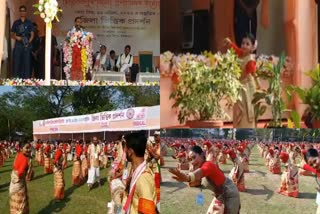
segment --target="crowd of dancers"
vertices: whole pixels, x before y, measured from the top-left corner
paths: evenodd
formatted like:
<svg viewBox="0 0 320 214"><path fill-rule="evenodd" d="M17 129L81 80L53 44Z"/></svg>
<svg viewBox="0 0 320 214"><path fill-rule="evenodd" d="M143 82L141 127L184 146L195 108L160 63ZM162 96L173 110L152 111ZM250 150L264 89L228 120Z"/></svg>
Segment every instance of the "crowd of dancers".
<svg viewBox="0 0 320 214"><path fill-rule="evenodd" d="M148 140L144 132L138 132L119 137L119 139L110 142L104 141L100 141L97 137L93 137L90 141L86 142L82 140L75 140L67 142L44 142L40 140L36 142L7 142L5 141L0 143L0 167L2 167L6 161L15 156L13 163L13 167L9 191L10 199L10 213L29 213L29 202L27 186L27 182L32 182L35 172L33 164L43 168L43 174L53 174L54 182L53 186L54 192L53 198L58 202L65 199L64 192L66 182L64 174L64 171L71 163L72 167L72 177L71 181L72 185L79 186L87 183L88 191L92 190L94 185L101 187L100 176L100 168L107 168L107 178L112 197L110 203L108 203L108 213L160 213L160 165L159 161L160 157L160 140L159 133L155 133L154 140Z"/></svg>
<svg viewBox="0 0 320 214"><path fill-rule="evenodd" d="M189 182L189 187L197 187L202 184L210 189L214 192L214 198L207 212L209 214L219 214L228 213L235 214L240 212L240 196L239 192L246 192L245 174L250 172L249 167L251 151L256 144L258 148L261 156L265 160L265 164L270 174L281 174L281 181L276 192L285 196L292 197L299 197L299 176L315 176L320 177L320 159L318 154L320 153L320 144L306 143L297 142L293 143L277 142L258 142L246 140L241 141L233 140L221 140L213 139L207 140L203 139L171 138L163 138L161 148L161 165L165 166L165 161L163 157L167 155L170 148L173 152L172 158L179 160L178 161L177 167L168 171L173 174L173 178L181 182ZM233 166L228 176L225 175L219 166L226 164L229 159Z"/></svg>

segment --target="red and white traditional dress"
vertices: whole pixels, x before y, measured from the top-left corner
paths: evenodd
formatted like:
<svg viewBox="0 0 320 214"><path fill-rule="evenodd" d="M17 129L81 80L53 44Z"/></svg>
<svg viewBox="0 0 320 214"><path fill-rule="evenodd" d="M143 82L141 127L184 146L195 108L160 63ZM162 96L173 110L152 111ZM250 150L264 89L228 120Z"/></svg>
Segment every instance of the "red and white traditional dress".
<svg viewBox="0 0 320 214"><path fill-rule="evenodd" d="M1 143L0 145L0 167L2 167L4 163L4 158L3 153L2 150L3 152L3 147Z"/></svg>
<svg viewBox="0 0 320 214"><path fill-rule="evenodd" d="M202 175L207 179L203 180L204 186L208 186L209 189L213 191L214 197L207 211L207 214L214 214L235 213L239 213L240 207L240 200L239 193L236 187L230 179L225 177L223 173L216 165L209 161L205 161L200 168L202 172Z"/></svg>
<svg viewBox="0 0 320 214"><path fill-rule="evenodd" d="M83 152L82 156L81 165L82 174L83 178L86 178L88 174L89 163L88 158L88 145L84 145L83 148Z"/></svg>
<svg viewBox="0 0 320 214"><path fill-rule="evenodd" d="M108 147L106 143L103 148L103 161L102 161L104 168L107 168L108 162Z"/></svg>
<svg viewBox="0 0 320 214"><path fill-rule="evenodd" d="M219 156L218 155L218 160L219 164L227 164L227 154L229 153L225 152L227 151L221 150Z"/></svg>
<svg viewBox="0 0 320 214"><path fill-rule="evenodd" d="M78 145L75 146L75 153L73 162L72 175L72 184L77 186L82 184L83 180L81 166L81 160L80 158L82 154L82 146L78 144Z"/></svg>
<svg viewBox="0 0 320 214"><path fill-rule="evenodd" d="M189 163L187 159L187 153L185 151L181 151L176 155L176 159L177 157L179 161L177 168L178 166L178 169L185 170L189 170Z"/></svg>
<svg viewBox="0 0 320 214"><path fill-rule="evenodd" d="M240 80L246 90L241 90L242 100L237 102L234 106L233 111L233 127L238 128L256 128L255 120L254 107L252 104L253 96L256 91L256 86L253 75L256 71L256 63L254 54L250 54L245 57L242 50L236 44L232 43L231 46L235 51L241 61L241 65L242 73Z"/></svg>
<svg viewBox="0 0 320 214"><path fill-rule="evenodd" d="M232 161L234 165L234 166L231 171L229 175L230 178L237 187L240 192L244 192L245 190L245 185L244 172L242 163L233 150L229 150L229 154L230 158Z"/></svg>
<svg viewBox="0 0 320 214"><path fill-rule="evenodd" d="M28 193L27 192L26 178L28 174L29 170L29 161L27 157L21 152L19 152L16 157L13 166L13 168L11 176L11 181L9 189L10 205L10 212L11 214L22 213L29 213Z"/></svg>
<svg viewBox="0 0 320 214"><path fill-rule="evenodd" d="M64 160L63 155L63 151L59 148L57 148L54 159L54 171L53 169L54 175L54 199L56 200L60 200L64 199L64 189L65 185L63 169L63 162Z"/></svg>
<svg viewBox="0 0 320 214"><path fill-rule="evenodd" d="M44 160L43 149L43 145L41 143L37 143L36 146L36 153L37 151L36 155L36 159L38 164L38 166L43 166L44 164Z"/></svg>
<svg viewBox="0 0 320 214"><path fill-rule="evenodd" d="M289 154L285 152L281 152L280 157L283 163L288 163L286 166L286 168L281 177L281 184L279 190L278 188L278 193L291 197L298 197L299 193L299 185L298 178L299 172L297 167L293 164L291 162L289 159Z"/></svg>
<svg viewBox="0 0 320 214"><path fill-rule="evenodd" d="M269 166L269 171L273 174L281 174L281 167L280 158L278 153L275 153L273 157L270 159Z"/></svg>
<svg viewBox="0 0 320 214"><path fill-rule="evenodd" d="M47 144L44 149L44 157L45 155L44 162L44 172L45 174L49 174L53 172L53 168L51 162L51 145L49 144Z"/></svg>

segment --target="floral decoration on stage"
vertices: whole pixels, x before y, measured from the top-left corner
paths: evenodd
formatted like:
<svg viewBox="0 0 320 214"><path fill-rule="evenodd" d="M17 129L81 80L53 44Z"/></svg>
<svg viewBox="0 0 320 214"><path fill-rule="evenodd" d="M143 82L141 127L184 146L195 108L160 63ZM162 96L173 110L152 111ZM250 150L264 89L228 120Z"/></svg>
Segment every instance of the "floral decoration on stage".
<svg viewBox="0 0 320 214"><path fill-rule="evenodd" d="M120 81L122 82L109 81L105 81L89 80L85 81L85 80L80 81L62 80L51 80L51 85L56 86L159 86L159 82L155 82L135 83L126 82ZM45 84L45 80L37 79L0 79L0 85L7 86L44 86Z"/></svg>
<svg viewBox="0 0 320 214"><path fill-rule="evenodd" d="M78 79L86 80L86 76L87 72L91 71L91 66L93 62L92 59L93 51L92 42L94 35L90 32L81 31L77 31L74 27L68 34L65 40L63 49L64 55L64 61L67 65L63 68L68 78L73 80Z"/></svg>
<svg viewBox="0 0 320 214"><path fill-rule="evenodd" d="M43 21L47 24L49 24L49 27L52 28L52 22L55 18L59 23L59 20L57 14L58 12L62 12L62 10L58 7L58 3L57 0L39 0L39 3L32 6L38 10L33 14L38 15L40 15L41 18L45 20Z"/></svg>

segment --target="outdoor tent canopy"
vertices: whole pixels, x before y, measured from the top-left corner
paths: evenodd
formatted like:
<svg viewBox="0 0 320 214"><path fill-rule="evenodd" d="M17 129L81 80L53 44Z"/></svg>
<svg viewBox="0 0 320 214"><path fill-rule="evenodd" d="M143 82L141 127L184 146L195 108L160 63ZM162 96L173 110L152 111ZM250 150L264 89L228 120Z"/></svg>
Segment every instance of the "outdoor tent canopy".
<svg viewBox="0 0 320 214"><path fill-rule="evenodd" d="M147 130L153 130L160 129L160 106L154 106L150 107L138 107L125 109L121 110L101 112L93 114L55 118L43 120L33 121L33 135L36 136L46 135L69 134L92 133L107 132L111 132Z"/></svg>

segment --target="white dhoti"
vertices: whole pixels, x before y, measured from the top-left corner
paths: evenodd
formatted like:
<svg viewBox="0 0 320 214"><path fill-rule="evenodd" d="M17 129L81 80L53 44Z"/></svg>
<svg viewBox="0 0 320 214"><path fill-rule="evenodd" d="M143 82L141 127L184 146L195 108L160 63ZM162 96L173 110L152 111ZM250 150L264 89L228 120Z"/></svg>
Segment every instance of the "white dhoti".
<svg viewBox="0 0 320 214"><path fill-rule="evenodd" d="M100 181L100 169L101 168L97 167L98 168L91 166L89 170L88 171L88 179L87 184L94 184L97 179L99 183Z"/></svg>
<svg viewBox="0 0 320 214"><path fill-rule="evenodd" d="M120 69L120 72L129 73L130 71L130 65L128 64L123 64Z"/></svg>

